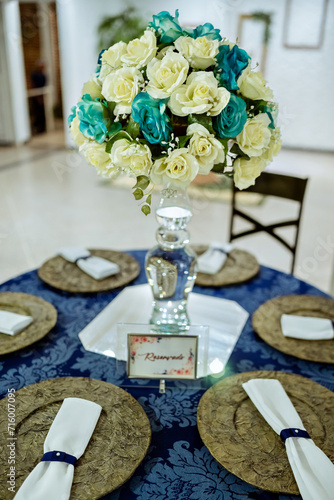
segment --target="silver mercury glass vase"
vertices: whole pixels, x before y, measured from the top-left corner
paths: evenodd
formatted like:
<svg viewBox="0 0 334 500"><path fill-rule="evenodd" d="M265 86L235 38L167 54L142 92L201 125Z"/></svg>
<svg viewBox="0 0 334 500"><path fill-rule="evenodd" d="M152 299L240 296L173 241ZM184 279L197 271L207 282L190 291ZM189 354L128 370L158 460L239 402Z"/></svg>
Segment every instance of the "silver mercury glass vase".
<svg viewBox="0 0 334 500"><path fill-rule="evenodd" d="M188 294L193 288L197 273L196 254L188 245L189 241L189 234L186 227L192 216L190 204L186 191L169 187L162 190L160 202L155 212L159 227L156 234L157 244L147 253L145 262L146 274L153 293L153 308L150 323L156 326L158 331L176 333L186 329L190 324L187 308Z"/></svg>

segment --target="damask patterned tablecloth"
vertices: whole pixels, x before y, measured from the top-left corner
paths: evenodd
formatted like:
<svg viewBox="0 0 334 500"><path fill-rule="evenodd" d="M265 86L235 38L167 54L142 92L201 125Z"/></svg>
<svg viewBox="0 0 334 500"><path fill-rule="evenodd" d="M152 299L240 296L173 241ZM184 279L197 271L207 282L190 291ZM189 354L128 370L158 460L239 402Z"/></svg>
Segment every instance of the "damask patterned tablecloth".
<svg viewBox="0 0 334 500"><path fill-rule="evenodd" d="M222 468L210 454L200 439L196 425L196 409L203 392L193 387L191 382L177 381L174 387L167 389L165 394L159 394L158 389L148 387L127 381L118 368L115 359L86 351L78 338L78 334L121 290L91 295L83 295L57 291L44 284L38 277L36 271L32 271L9 281L0 286L0 291L23 292L39 296L53 304L58 309L58 321L56 327L42 340L18 352L0 357L0 385L1 397L5 396L10 388L18 389L47 379L70 376L88 377L105 381L118 385L131 385L127 389L140 403L149 417L153 432L151 445L147 456L132 478L122 487L102 499L105 500L207 500L242 500L246 499L263 500L295 500L300 497L263 492L247 484ZM235 300L250 313L250 317L231 356L224 373L224 377L242 372L260 370L278 370L304 375L334 391L334 366L304 361L282 353L265 344L252 330L251 315L263 302L278 296L290 294L308 294L326 296L323 292L289 275L262 266L258 277L245 284L219 289L195 287L194 292ZM132 285L145 283L144 261L145 251L130 252L141 264L141 273Z"/></svg>

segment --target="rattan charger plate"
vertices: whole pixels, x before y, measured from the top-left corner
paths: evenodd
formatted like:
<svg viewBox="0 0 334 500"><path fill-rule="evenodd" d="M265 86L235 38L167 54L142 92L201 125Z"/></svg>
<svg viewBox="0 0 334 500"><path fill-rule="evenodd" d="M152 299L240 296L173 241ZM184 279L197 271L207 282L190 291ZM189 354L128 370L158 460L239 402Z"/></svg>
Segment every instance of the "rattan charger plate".
<svg viewBox="0 0 334 500"><path fill-rule="evenodd" d="M243 250L238 249L234 249L230 251L224 264L220 271L214 275L202 273L197 273L196 285L212 287L218 287L231 285L245 282L256 276L260 269L259 263L253 255ZM197 246L192 246L198 256L205 252L208 248L208 246L201 245Z"/></svg>
<svg viewBox="0 0 334 500"><path fill-rule="evenodd" d="M95 280L80 269L76 264L68 262L60 256L56 256L50 259L43 264L38 271L39 277L48 284L58 289L74 293L92 293L111 290L127 285L139 275L140 269L138 261L129 254L121 252L109 250L97 250L89 249L91 255L100 257L112 261L120 266L120 272L102 280Z"/></svg>
<svg viewBox="0 0 334 500"><path fill-rule="evenodd" d="M289 314L327 318L334 321L334 300L329 298L307 295L291 295L274 298L261 305L255 312L252 319L254 331L267 343L278 350L305 360L326 363L334 363L334 340L303 340L285 337L282 332L280 320L282 314Z"/></svg>
<svg viewBox="0 0 334 500"><path fill-rule="evenodd" d="M14 352L32 344L44 337L55 325L57 321L57 311L53 305L39 297L23 293L5 292L0 294L0 310L3 310L19 314L26 315L33 317L33 322L27 328L13 336L11 335L0 333L0 355Z"/></svg>
<svg viewBox="0 0 334 500"><path fill-rule="evenodd" d="M242 387L242 383L254 378L275 378L280 381L295 407L311 437L330 459L334 462L334 421L332 417L334 408L334 394L322 386L308 379L298 375L280 372L268 371L259 371L239 374L227 378L215 384L203 395L198 406L197 417L198 428L203 441L215 459L226 469L243 480L259 488L277 493L298 494L299 491L288 461L284 444L279 437L267 423L251 401Z"/></svg>
<svg viewBox="0 0 334 500"><path fill-rule="evenodd" d="M102 411L94 432L85 452L76 464L71 492L71 500L95 500L116 489L130 478L147 453L151 438L151 428L145 412L136 400L128 393L122 389L109 383L87 378L73 378L69 377L49 380L25 387L15 393L16 445L16 490L20 487L23 481L40 460L43 454L43 444L49 429L64 399L68 397L78 397L98 403L102 406ZM0 489L0 499L11 500L14 496L7 490L8 456L6 449L8 435L7 398L0 402L0 468L1 472Z"/></svg>

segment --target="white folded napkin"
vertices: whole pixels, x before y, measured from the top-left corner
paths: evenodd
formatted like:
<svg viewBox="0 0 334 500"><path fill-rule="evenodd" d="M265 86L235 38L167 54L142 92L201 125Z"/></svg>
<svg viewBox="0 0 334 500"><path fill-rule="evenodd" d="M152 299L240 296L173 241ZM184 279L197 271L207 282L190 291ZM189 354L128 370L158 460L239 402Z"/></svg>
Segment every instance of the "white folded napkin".
<svg viewBox="0 0 334 500"><path fill-rule="evenodd" d="M234 247L234 245L227 243L222 243L218 241L212 241L210 244L208 249L203 254L199 256L197 260L198 266L198 272L209 274L216 274L223 266L227 258L228 254Z"/></svg>
<svg viewBox="0 0 334 500"><path fill-rule="evenodd" d="M79 459L83 454L93 433L102 409L100 405L87 400L76 398L66 398L63 403L52 424L46 437L44 444L44 453L55 451L60 453L62 459L62 452L73 456ZM74 472L74 466L64 461L41 461L33 470L25 480L15 496L14 500L69 500Z"/></svg>
<svg viewBox="0 0 334 500"><path fill-rule="evenodd" d="M0 310L0 333L8 334L13 336L20 332L32 323L33 319L31 316L22 315L14 313L8 311L4 311Z"/></svg>
<svg viewBox="0 0 334 500"><path fill-rule="evenodd" d="M281 317L281 325L283 336L299 339L310 340L319 340L334 339L334 332L331 320L325 318L305 317L295 315L283 314Z"/></svg>
<svg viewBox="0 0 334 500"><path fill-rule="evenodd" d="M301 437L288 437L285 441L286 450L289 462L297 483L301 495L304 500L333 500L334 490L334 465L324 453L315 444L310 438ZM244 389L260 413L277 434L280 434L283 429L293 429L296 436L302 431L306 431L298 414L280 382L275 379L253 379L243 384Z"/></svg>
<svg viewBox="0 0 334 500"><path fill-rule="evenodd" d="M97 280L101 280L118 273L120 269L118 265L106 259L100 257L92 256L88 250L82 247L68 247L70 248L65 248L59 251L59 255L61 255L64 259L70 261L68 262L76 263L79 268L87 274Z"/></svg>

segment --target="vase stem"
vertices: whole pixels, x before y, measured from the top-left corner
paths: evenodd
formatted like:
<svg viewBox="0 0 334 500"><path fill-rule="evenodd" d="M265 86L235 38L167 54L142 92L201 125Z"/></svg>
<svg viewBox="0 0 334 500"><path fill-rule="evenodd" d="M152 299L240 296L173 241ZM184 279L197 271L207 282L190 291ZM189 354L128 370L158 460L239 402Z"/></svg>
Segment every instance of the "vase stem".
<svg viewBox="0 0 334 500"><path fill-rule="evenodd" d="M189 234L186 228L191 218L192 214L188 198L185 192L174 189L164 189L159 205L156 211L156 216L159 226L156 235L158 244L147 253L146 260L146 274L153 293L153 309L150 323L156 325L158 330L174 332L185 330L189 326L190 322L187 310L188 293L192 290L196 276L196 253L188 246Z"/></svg>

